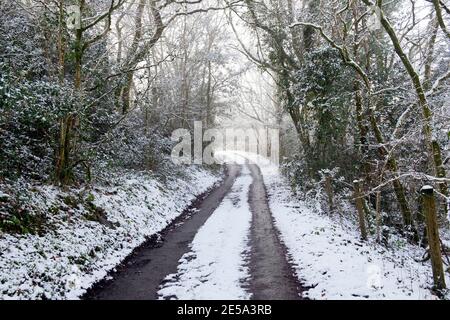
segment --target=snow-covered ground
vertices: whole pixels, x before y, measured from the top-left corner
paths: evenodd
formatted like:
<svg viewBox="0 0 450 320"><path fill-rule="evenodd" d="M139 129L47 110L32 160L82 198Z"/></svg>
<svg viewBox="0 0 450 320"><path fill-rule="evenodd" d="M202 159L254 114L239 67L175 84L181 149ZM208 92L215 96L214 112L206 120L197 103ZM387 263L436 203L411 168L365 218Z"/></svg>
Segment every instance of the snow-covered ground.
<svg viewBox="0 0 450 320"><path fill-rule="evenodd" d="M167 275L165 283L159 292L160 298L195 299L247 299L251 296L245 288L246 283L250 275L246 262L249 251L249 241L252 216L248 202L249 189L252 181L248 168L244 167L240 175L236 180L230 192L208 220L199 230L191 244L191 251L182 257L176 274Z"/></svg>
<svg viewBox="0 0 450 320"><path fill-rule="evenodd" d="M212 186L220 178L199 169L191 168L185 178L172 179L163 184L145 175L131 174L123 177L111 187L99 187L92 190L71 190L65 193L53 187L35 187L30 199L37 211L46 211L53 230L42 235L0 235L0 299L27 299L31 298L76 299L93 283L104 277L132 251L150 236L162 230L187 207L194 197ZM240 152L238 159L249 158L259 164L266 185L269 204L282 240L288 249L289 257L299 279L308 289L303 296L313 299L438 299L431 293L432 275L430 261L419 262L425 250L392 236L388 248L376 243L372 237L366 242L361 241L354 217L356 213L352 207L345 209L341 218L323 212L316 199L303 201L294 196L288 182L274 165L263 159ZM177 273L168 275L159 292L160 298L197 299L249 299L248 283L251 276L248 266L250 248L249 241L252 216L248 202L249 187L253 181L246 166L236 180L231 191L207 221L199 230L190 246L190 251L180 259ZM100 214L93 222L91 217L93 208L105 209L106 219ZM233 159L224 153L223 159ZM442 240L449 241L446 233ZM75 196L76 201L66 199ZM446 272L448 285L450 280Z"/></svg>
<svg viewBox="0 0 450 320"><path fill-rule="evenodd" d="M430 290L432 286L432 274L430 261L418 262L422 257L424 250L401 239L392 240L390 250L372 240L362 243L355 223L346 218L331 217L322 211L319 204L313 199L308 203L297 199L293 194L287 180L283 177L278 168L265 159L242 152L239 155L258 163L264 178L268 194L270 207L277 227L288 250L291 262L295 267L299 279L306 287L313 287L303 295L312 299L438 299ZM353 209L349 208L345 215L354 216ZM450 284L449 273L446 280Z"/></svg>
<svg viewBox="0 0 450 320"><path fill-rule="evenodd" d="M190 168L183 177L173 178L163 183L145 174L129 173L110 181L111 187L97 187L91 190L72 190L64 192L57 188L48 186L38 186L30 190L30 201L34 211L45 213L51 230L42 235L20 235L0 234L0 299L77 299L95 282L106 276L108 271L114 269L121 261L150 236L162 230L186 208L196 196L204 192L220 179L218 175L196 168ZM104 209L106 217L102 217L100 208Z"/></svg>

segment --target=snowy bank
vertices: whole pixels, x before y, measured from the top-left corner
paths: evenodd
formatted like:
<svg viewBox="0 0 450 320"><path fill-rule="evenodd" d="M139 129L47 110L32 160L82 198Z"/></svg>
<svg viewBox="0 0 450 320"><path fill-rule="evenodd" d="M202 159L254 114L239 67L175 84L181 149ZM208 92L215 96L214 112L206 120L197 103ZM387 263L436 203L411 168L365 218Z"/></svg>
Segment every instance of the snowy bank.
<svg viewBox="0 0 450 320"><path fill-rule="evenodd" d="M125 173L109 181L112 186L96 187L89 190L81 189L74 189L64 192L53 186L39 186L30 188L29 200L33 209L44 214L48 227L42 235L25 234L27 235L0 234L0 299L77 299L94 283L103 278L138 246L151 236L159 232L184 211L196 197L214 185L221 178L211 172L192 167L182 177L170 178L163 183L144 173Z"/></svg>

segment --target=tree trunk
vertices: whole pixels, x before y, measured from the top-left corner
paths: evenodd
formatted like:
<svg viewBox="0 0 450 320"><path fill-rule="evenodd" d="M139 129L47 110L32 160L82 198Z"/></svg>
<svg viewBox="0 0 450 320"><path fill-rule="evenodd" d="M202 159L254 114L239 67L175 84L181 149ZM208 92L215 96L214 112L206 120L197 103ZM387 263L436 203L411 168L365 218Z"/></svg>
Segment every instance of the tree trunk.
<svg viewBox="0 0 450 320"><path fill-rule="evenodd" d="M381 23L388 34L393 44L395 50L410 77L418 98L418 103L422 110L423 120L423 132L426 144L427 144L430 161L434 166L435 175L439 178L445 178L446 174L445 169L442 164L442 158L440 157L441 149L437 141L433 140L433 130L431 125L432 113L424 89L423 85L418 74L401 46L399 38L397 36L395 31L385 15L380 5L380 17ZM441 191L444 195L448 196L448 188L446 182L441 181L439 185ZM366 0L362 0L367 4L370 5L370 1Z"/></svg>
<svg viewBox="0 0 450 320"><path fill-rule="evenodd" d="M208 128L213 125L213 120L212 99L212 72L211 61L208 61L208 78L207 82L206 99L206 128Z"/></svg>
<svg viewBox="0 0 450 320"><path fill-rule="evenodd" d="M450 33L447 29L442 15L442 11L440 3L440 0L432 0L435 10L438 23L444 33L447 37L449 40L450 38Z"/></svg>
<svg viewBox="0 0 450 320"><path fill-rule="evenodd" d="M57 158L56 160L55 177L56 182L65 185L71 182L73 178L72 157L72 151L74 144L74 130L77 124L77 115L74 113L69 113L60 120L59 147ZM83 29L78 29L74 32L76 33L74 53L75 53L75 71L74 86L77 92L81 92L82 82L82 66L83 46L82 42L83 34Z"/></svg>
<svg viewBox="0 0 450 320"><path fill-rule="evenodd" d="M442 290L446 288L445 279L442 260L439 234L439 230L437 220L434 192L432 187L424 187L421 191L423 198L423 205L427 228L427 232L430 254L431 258L433 277L436 290Z"/></svg>
<svg viewBox="0 0 450 320"><path fill-rule="evenodd" d="M132 71L137 63L135 59L137 59L136 56L143 33L142 19L144 12L146 4L146 0L139 0L137 10L135 14L134 23L134 33L133 40L129 49L126 67L127 69L124 86L120 90L122 105L122 114L126 114L130 110L131 104L131 91L133 83L134 71Z"/></svg>
<svg viewBox="0 0 450 320"><path fill-rule="evenodd" d="M70 157L73 146L73 132L77 122L76 114L69 114L60 120L60 125L59 148L57 158L55 177L55 181L60 184L65 185L71 182L73 178L72 168L71 157Z"/></svg>
<svg viewBox="0 0 450 320"><path fill-rule="evenodd" d="M398 166L397 161L391 153L390 155L385 146L385 141L372 110L369 107L369 117L371 125L373 131L378 144L380 145L379 150L380 155L384 157L388 157L387 162L390 170L394 176L398 175ZM394 190L397 200L399 204L403 219L404 226L412 226L413 224L412 215L406 199L406 197L403 185L398 178L394 178L393 182Z"/></svg>
<svg viewBox="0 0 450 320"><path fill-rule="evenodd" d="M356 180L354 182L354 196L356 204L358 215L359 226L362 240L367 240L367 236L366 221L364 211L364 206L361 191L360 181Z"/></svg>
<svg viewBox="0 0 450 320"><path fill-rule="evenodd" d="M332 178L330 174L331 173L326 173L325 176L325 190L327 194L329 206L330 213L333 213L334 211L334 201L333 197Z"/></svg>
<svg viewBox="0 0 450 320"><path fill-rule="evenodd" d="M355 97L355 108L357 125L359 133L360 150L362 157L364 171L367 182L367 184L371 185L371 178L370 174L371 168L370 164L366 158L369 150L367 140L367 136L369 129L364 122L363 102L360 85L359 81L355 79L354 83Z"/></svg>
<svg viewBox="0 0 450 320"><path fill-rule="evenodd" d="M381 193L379 190L376 194L376 230L377 242L380 242L381 240L381 224L382 220L381 213Z"/></svg>
<svg viewBox="0 0 450 320"><path fill-rule="evenodd" d="M125 83L124 87L123 87L121 92L122 110L122 114L126 114L130 109L131 105L131 92L133 81L134 73L132 72L128 72L126 76Z"/></svg>
<svg viewBox="0 0 450 320"><path fill-rule="evenodd" d="M60 0L59 3L59 20L58 41L58 71L60 83L64 82L65 74L65 49L64 28L64 0Z"/></svg>

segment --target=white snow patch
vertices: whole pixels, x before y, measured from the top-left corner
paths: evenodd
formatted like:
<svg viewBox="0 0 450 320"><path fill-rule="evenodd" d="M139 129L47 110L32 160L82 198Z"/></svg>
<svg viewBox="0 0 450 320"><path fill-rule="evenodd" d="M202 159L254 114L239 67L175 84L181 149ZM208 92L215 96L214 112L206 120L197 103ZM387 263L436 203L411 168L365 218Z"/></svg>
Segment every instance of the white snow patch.
<svg viewBox="0 0 450 320"><path fill-rule="evenodd" d="M421 190L421 191L425 191L434 190L433 186L429 185L426 185L422 187Z"/></svg>
<svg viewBox="0 0 450 320"><path fill-rule="evenodd" d="M199 230L191 244L191 251L180 259L177 273L166 277L166 282L159 291L160 298L186 300L190 299L199 300L223 299L227 300L244 299L249 299L250 295L244 288L249 275L249 271L246 262L249 250L248 244L249 240L252 215L249 208L248 199L249 188L252 180L248 170L245 166L240 175L236 180L231 191L207 221Z"/></svg>

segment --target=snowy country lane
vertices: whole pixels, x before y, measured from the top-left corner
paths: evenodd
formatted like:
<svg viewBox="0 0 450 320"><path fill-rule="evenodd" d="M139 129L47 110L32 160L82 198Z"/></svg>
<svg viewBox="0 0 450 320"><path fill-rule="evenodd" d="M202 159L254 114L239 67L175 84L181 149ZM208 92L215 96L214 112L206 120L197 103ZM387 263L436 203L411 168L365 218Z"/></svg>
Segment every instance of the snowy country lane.
<svg viewBox="0 0 450 320"><path fill-rule="evenodd" d="M270 211L261 171L257 165L229 165L225 182L198 203L196 213L182 222L175 223L167 232L157 246L153 243L138 249L110 280L106 280L94 287L84 298L89 299L200 299L204 300L217 299L284 299L291 300L300 299L302 290L292 267L287 261L287 250L281 242Z"/></svg>

